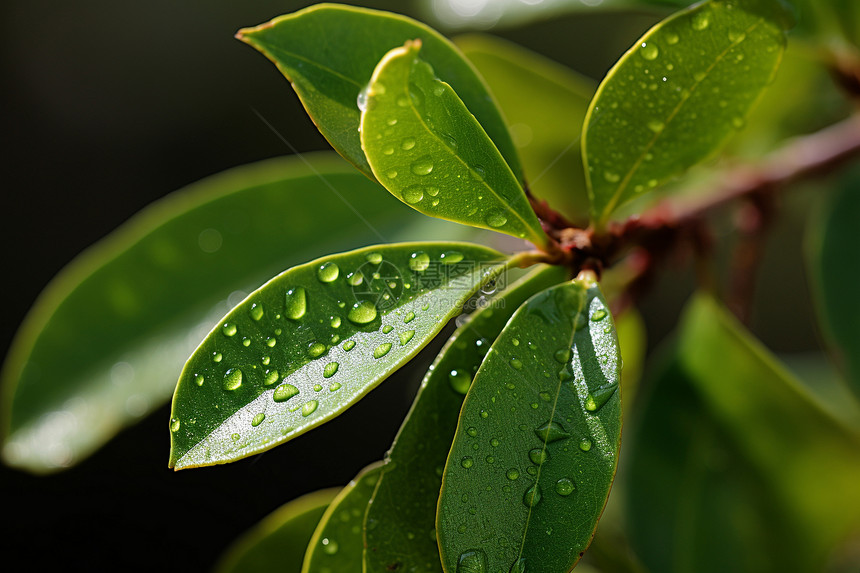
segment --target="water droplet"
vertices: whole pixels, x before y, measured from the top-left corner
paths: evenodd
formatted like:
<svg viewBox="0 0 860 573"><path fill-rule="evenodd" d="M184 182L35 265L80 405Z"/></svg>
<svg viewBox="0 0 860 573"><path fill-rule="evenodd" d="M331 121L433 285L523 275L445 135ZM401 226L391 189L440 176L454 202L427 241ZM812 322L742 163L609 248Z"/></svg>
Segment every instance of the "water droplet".
<svg viewBox="0 0 860 573"><path fill-rule="evenodd" d="M285 300L285 313L288 318L294 320L298 320L305 315L307 306L306 295L306 290L302 287L297 287L286 291Z"/></svg>
<svg viewBox="0 0 860 573"><path fill-rule="evenodd" d="M373 252L368 254L367 254L365 258L369 262L373 264L380 264L383 259L383 255L377 252Z"/></svg>
<svg viewBox="0 0 860 573"><path fill-rule="evenodd" d="M657 45L653 43L642 43L639 52L644 59L651 61L655 60L659 55L659 49Z"/></svg>
<svg viewBox="0 0 860 573"><path fill-rule="evenodd" d="M331 261L323 264L317 269L317 276L320 282L327 283L335 281L339 275L339 268L337 264Z"/></svg>
<svg viewBox="0 0 860 573"><path fill-rule="evenodd" d="M415 331L413 330L407 330L399 334L400 346L404 346L414 337Z"/></svg>
<svg viewBox="0 0 860 573"><path fill-rule="evenodd" d="M746 123L744 119L740 117L735 117L731 119L732 123L732 124L735 129L740 129L744 127Z"/></svg>
<svg viewBox="0 0 860 573"><path fill-rule="evenodd" d="M321 356L326 351L326 347L324 344L317 342L312 342L308 347L308 355L314 358Z"/></svg>
<svg viewBox="0 0 860 573"><path fill-rule="evenodd" d="M194 378L195 383L199 386L203 385L205 380L204 376L199 374L196 374Z"/></svg>
<svg viewBox="0 0 860 573"><path fill-rule="evenodd" d="M580 442L579 446L580 450L584 451L588 451L592 448L592 444L591 440L587 438L583 438Z"/></svg>
<svg viewBox="0 0 860 573"><path fill-rule="evenodd" d="M268 337L265 343L268 347L272 348L273 347L277 344L277 339L274 337Z"/></svg>
<svg viewBox="0 0 860 573"><path fill-rule="evenodd" d="M392 146L388 146L383 149L383 154L389 156L394 154L394 149Z"/></svg>
<svg viewBox="0 0 860 573"><path fill-rule="evenodd" d="M402 139L401 145L401 149L408 151L414 148L416 144L415 140L416 139L409 137Z"/></svg>
<svg viewBox="0 0 860 573"><path fill-rule="evenodd" d="M529 451L529 458L534 464L539 465L543 464L549 459L549 455L547 451L543 448L536 448Z"/></svg>
<svg viewBox="0 0 860 573"><path fill-rule="evenodd" d="M348 274L346 278L347 282L350 286L360 286L363 282L363 275L358 272Z"/></svg>
<svg viewBox="0 0 860 573"><path fill-rule="evenodd" d="M488 412L485 410L481 410L480 412L480 416L483 418L488 418L489 412Z"/></svg>
<svg viewBox="0 0 860 573"><path fill-rule="evenodd" d="M491 446L496 447L498 447L500 444L500 440L496 438L492 438L490 441Z"/></svg>
<svg viewBox="0 0 860 573"><path fill-rule="evenodd" d="M507 480L508 479L512 481L518 479L519 475L520 475L518 469L514 468L510 468L506 473Z"/></svg>
<svg viewBox="0 0 860 573"><path fill-rule="evenodd" d="M487 573L487 559L485 553L479 549L465 551L459 555L457 566L456 573ZM460 533L465 533L465 525L464 530Z"/></svg>
<svg viewBox="0 0 860 573"><path fill-rule="evenodd" d="M411 171L416 175L422 176L427 175L431 173L434 167L432 159L429 155L426 155L412 162L411 167Z"/></svg>
<svg viewBox="0 0 860 573"><path fill-rule="evenodd" d="M399 121L395 118L392 118L386 121L387 125L392 126L396 125L398 122Z"/></svg>
<svg viewBox="0 0 860 573"><path fill-rule="evenodd" d="M262 304L258 303L253 303L249 311L249 313L253 320L258 321L263 317L264 313L263 309Z"/></svg>
<svg viewBox="0 0 860 573"><path fill-rule="evenodd" d="M265 414L261 412L262 413L257 413L252 420L251 423L252 426L255 427L259 426L264 420L265 418Z"/></svg>
<svg viewBox="0 0 860 573"><path fill-rule="evenodd" d="M571 479L567 478L561 478L556 482L555 489L558 494L562 496L569 496L575 489L575 484Z"/></svg>
<svg viewBox="0 0 860 573"><path fill-rule="evenodd" d="M336 382L332 384L329 389L332 392L334 392L340 389L341 388L341 384L337 382Z"/></svg>
<svg viewBox="0 0 860 573"><path fill-rule="evenodd" d="M519 346L520 342L519 339L515 338L513 338L511 342L514 347Z"/></svg>
<svg viewBox="0 0 860 573"><path fill-rule="evenodd" d="M242 345L246 347L249 347L251 343L251 341L249 338L245 337L242 341Z"/></svg>
<svg viewBox="0 0 860 573"><path fill-rule="evenodd" d="M234 336L237 332L237 327L235 324L227 322L222 325L222 332L225 336L230 337Z"/></svg>
<svg viewBox="0 0 860 573"><path fill-rule="evenodd" d="M223 387L225 390L232 391L238 389L242 385L243 375L241 370L237 368L227 370L224 377Z"/></svg>
<svg viewBox="0 0 860 573"><path fill-rule="evenodd" d="M452 388L457 393L465 395L470 387L473 378L463 369L454 369L449 372L449 381Z"/></svg>
<svg viewBox="0 0 860 573"><path fill-rule="evenodd" d="M366 300L354 304L347 316L350 321L356 324L362 325L367 324L376 319L377 315L377 307L371 302Z"/></svg>
<svg viewBox="0 0 860 573"><path fill-rule="evenodd" d="M384 356L390 351L391 347L391 343L384 343L379 345L374 349L373 353L373 357L376 359L382 358Z"/></svg>
<svg viewBox="0 0 860 573"><path fill-rule="evenodd" d="M607 316L607 312L605 309L601 308L595 311L591 316L591 320L597 322L602 320Z"/></svg>
<svg viewBox="0 0 860 573"><path fill-rule="evenodd" d="M663 130L665 126L663 122L654 120L648 122L648 128L655 133L659 133Z"/></svg>
<svg viewBox="0 0 860 573"><path fill-rule="evenodd" d="M562 425L554 421L550 421L535 429L535 434L546 443L550 443L556 441L569 437L569 434Z"/></svg>
<svg viewBox="0 0 860 573"><path fill-rule="evenodd" d="M367 110L368 92L371 84L368 84L358 93L356 103L359 110L363 112Z"/></svg>
<svg viewBox="0 0 860 573"><path fill-rule="evenodd" d="M507 223L507 218L502 211L493 211L486 217L485 221L488 226L492 228L496 228L501 227Z"/></svg>
<svg viewBox="0 0 860 573"><path fill-rule="evenodd" d="M440 259L443 264L455 264L460 262L464 259L464 255L458 251L448 251L440 255Z"/></svg>
<svg viewBox="0 0 860 573"><path fill-rule="evenodd" d="M409 323L415 318L415 313L413 312L409 312L404 318L404 323L408 324Z"/></svg>
<svg viewBox="0 0 860 573"><path fill-rule="evenodd" d="M473 437L476 437L478 433L477 429L474 427L469 427L467 430L467 434Z"/></svg>
<svg viewBox="0 0 860 573"><path fill-rule="evenodd" d="M517 358L512 358L510 361L510 365L514 368L518 370L522 369L523 365L522 361Z"/></svg>
<svg viewBox="0 0 860 573"><path fill-rule="evenodd" d="M355 341L351 340L348 340L343 344L342 348L347 352L351 350L355 345Z"/></svg>
<svg viewBox="0 0 860 573"><path fill-rule="evenodd" d="M389 325L385 325L387 326L383 327L382 332L385 334L389 333L393 330L393 326Z"/></svg>
<svg viewBox="0 0 860 573"><path fill-rule="evenodd" d="M403 199L406 203L411 204L415 204L421 201L424 197L424 191L422 186L418 185L414 185L408 187L403 190Z"/></svg>
<svg viewBox="0 0 860 573"><path fill-rule="evenodd" d="M542 496L540 486L536 483L530 487L525 491L523 498L523 503L528 507L533 507L537 505L540 501Z"/></svg>
<svg viewBox="0 0 860 573"><path fill-rule="evenodd" d="M672 45L676 45L679 41L679 37L676 33L669 32L665 34L665 39L667 44Z"/></svg>
<svg viewBox="0 0 860 573"><path fill-rule="evenodd" d="M691 24L694 30L700 31L704 30L708 28L710 22L709 15L705 10L694 15Z"/></svg>
<svg viewBox="0 0 860 573"><path fill-rule="evenodd" d="M339 328L341 325L341 318L336 316L337 317L332 317L330 324L332 328Z"/></svg>
<svg viewBox="0 0 860 573"><path fill-rule="evenodd" d="M571 352L569 348L563 348L558 350L554 353L554 357L559 363L566 364L570 358Z"/></svg>
<svg viewBox="0 0 860 573"><path fill-rule="evenodd" d="M605 405L608 400L612 397L618 387L617 383L613 382L602 386L593 392L589 393L585 401L585 406L586 410L593 412L598 410Z"/></svg>
<svg viewBox="0 0 860 573"><path fill-rule="evenodd" d="M738 43L743 41L746 37L745 33L741 31L736 31L732 30L734 31L729 31L728 36L729 40L734 43Z"/></svg>
<svg viewBox="0 0 860 573"><path fill-rule="evenodd" d="M175 418L172 418L170 422L170 431L172 432L176 432L180 429L181 423L179 419Z"/></svg>
<svg viewBox="0 0 860 573"><path fill-rule="evenodd" d="M264 381L265 386L269 386L277 382L279 378L279 372L276 370L269 370L266 374Z"/></svg>
<svg viewBox="0 0 860 573"><path fill-rule="evenodd" d="M276 388L273 394L273 398L275 402L282 402L286 401L299 393L299 389L296 387L288 383L284 383Z"/></svg>
<svg viewBox="0 0 860 573"><path fill-rule="evenodd" d="M338 371L339 365L337 362L332 362L327 364L324 368L323 374L324 378L330 378Z"/></svg>
<svg viewBox="0 0 860 573"><path fill-rule="evenodd" d="M492 464L495 462L495 458L493 456L489 455L487 457L486 455L485 461L490 464Z"/></svg>
<svg viewBox="0 0 860 573"><path fill-rule="evenodd" d="M616 173L608 171L604 171L604 178L607 182L614 183L618 182L620 180L620 176Z"/></svg>
<svg viewBox="0 0 860 573"><path fill-rule="evenodd" d="M218 363L222 360L223 356L220 352L213 352L212 357L213 362Z"/></svg>
<svg viewBox="0 0 860 573"><path fill-rule="evenodd" d="M539 393L539 397L544 401L549 403L552 399L551 393L543 391Z"/></svg>
<svg viewBox="0 0 860 573"><path fill-rule="evenodd" d="M318 401L312 400L307 402L303 405L301 410L302 416L306 417L312 414L317 409L318 405Z"/></svg>
<svg viewBox="0 0 860 573"><path fill-rule="evenodd" d="M477 181L484 181L485 177L485 170L483 166L479 165L476 165L470 168L470 176Z"/></svg>
<svg viewBox="0 0 860 573"><path fill-rule="evenodd" d="M461 466L466 469L470 468L474 465L474 461L472 457L468 456L466 456L461 459Z"/></svg>

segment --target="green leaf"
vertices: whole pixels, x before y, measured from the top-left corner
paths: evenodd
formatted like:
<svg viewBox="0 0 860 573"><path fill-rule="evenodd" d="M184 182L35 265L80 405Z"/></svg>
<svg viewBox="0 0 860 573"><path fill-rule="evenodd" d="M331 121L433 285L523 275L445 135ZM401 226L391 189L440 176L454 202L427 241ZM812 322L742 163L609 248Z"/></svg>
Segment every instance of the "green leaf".
<svg viewBox="0 0 860 573"><path fill-rule="evenodd" d="M441 482L441 475L453 437L464 395L490 346L515 310L530 296L565 279L566 270L560 267L543 267L533 271L492 299L487 306L478 310L452 335L426 375L413 405L390 450L367 514L367 523L374 525L366 530L364 559L366 571L441 571L435 533L436 508Z"/></svg>
<svg viewBox="0 0 860 573"><path fill-rule="evenodd" d="M773 79L785 45L785 35L781 24L783 15L776 0L711 0L678 13L649 30L615 65L601 84L589 110L583 134L583 156L592 204L592 217L598 226L604 225L617 207L666 181L713 154L729 136L744 125L746 115L758 97Z"/></svg>
<svg viewBox="0 0 860 573"><path fill-rule="evenodd" d="M428 215L482 228L495 230L545 246L548 241L517 179L481 126L448 84L436 78L433 68L419 57L421 41L410 41L405 46L391 50L376 67L367 92L367 105L361 116L361 144L375 176L392 194L415 209Z"/></svg>
<svg viewBox="0 0 860 573"><path fill-rule="evenodd" d="M79 462L125 426L168 401L184 362L215 322L252 289L283 268L337 250L373 242L379 235L402 240L458 231L462 226L445 223L446 229L417 228L433 221L408 210L334 154L309 154L301 162L294 158L273 160L235 169L206 179L153 204L70 263L42 293L17 334L2 370L4 459L9 464L36 472L53 471ZM362 196L354 205L339 200L339 193ZM313 242L305 238L325 228ZM326 203L325 213L320 213L320 200ZM404 224L408 232L397 232Z"/></svg>
<svg viewBox="0 0 860 573"><path fill-rule="evenodd" d="M515 313L489 351L465 399L443 477L437 524L442 562L446 571L539 571L543 573L568 572L587 548L609 493L616 466L621 430L621 406L618 388L621 364L613 322L596 284L579 280L547 290L533 297Z"/></svg>
<svg viewBox="0 0 860 573"><path fill-rule="evenodd" d="M455 38L455 42L465 55L476 67L493 91L507 120L533 195L546 201L570 220L583 225L587 222L589 204L581 155L580 141L585 115L596 88L593 81L535 53L493 36L473 34Z"/></svg>
<svg viewBox="0 0 860 573"><path fill-rule="evenodd" d="M358 131L360 116L358 101L359 95L368 83L377 64L388 51L402 45L409 40L420 39L424 45L424 57L434 68L437 74L454 88L495 143L517 177L521 179L521 170L514 146L498 108L483 82L468 62L448 40L424 24L396 14L333 4L323 4L280 17L260 26L241 30L236 36L253 46L274 62L291 83L314 122L336 150L369 177L373 176L360 144Z"/></svg>
<svg viewBox="0 0 860 573"><path fill-rule="evenodd" d="M309 544L302 569L302 573L361 573L363 544L362 529L367 508L382 469L381 461L364 469L340 492L325 512Z"/></svg>
<svg viewBox="0 0 860 573"><path fill-rule="evenodd" d="M651 570L671 572L750 571L818 571L836 546L860 525L860 455L860 438L833 419L730 315L709 298L701 296L694 300L684 315L675 361L653 386L653 394L647 402L631 456L630 497L632 535L637 551Z"/></svg>
<svg viewBox="0 0 860 573"><path fill-rule="evenodd" d="M860 396L860 337L856 331L860 322L860 301L857 296L860 279L860 267L856 264L857 254L860 250L860 238L857 231L857 223L860 219L860 196L857 185L860 180L860 170L852 169L836 186L835 193L828 205L811 229L808 243L807 256L819 319L850 385L856 394Z"/></svg>
<svg viewBox="0 0 860 573"><path fill-rule="evenodd" d="M300 573L306 550L313 534L326 509L340 490L338 487L310 493L289 502L265 518L230 547L215 568L218 573L265 573L276 569L285 573Z"/></svg>
<svg viewBox="0 0 860 573"><path fill-rule="evenodd" d="M415 355L486 281L494 279L507 265L519 262L490 249L466 243L429 242L376 246L326 257L282 272L240 303L208 335L185 365L173 399L170 466L178 469L223 463L264 451L301 434L342 412Z"/></svg>

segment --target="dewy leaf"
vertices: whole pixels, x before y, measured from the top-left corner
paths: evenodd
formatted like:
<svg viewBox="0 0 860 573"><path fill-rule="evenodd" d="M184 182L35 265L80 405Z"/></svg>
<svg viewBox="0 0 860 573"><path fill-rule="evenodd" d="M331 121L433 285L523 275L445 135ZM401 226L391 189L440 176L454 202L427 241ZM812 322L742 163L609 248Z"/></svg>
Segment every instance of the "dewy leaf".
<svg viewBox="0 0 860 573"><path fill-rule="evenodd" d="M309 544L302 569L302 573L362 573L362 563L363 539L361 531L367 508L382 469L381 462L367 467L339 493L324 514Z"/></svg>
<svg viewBox="0 0 860 573"><path fill-rule="evenodd" d="M838 359L854 392L860 396L860 337L857 332L860 321L860 302L857 295L860 284L860 267L856 263L860 246L857 224L860 219L860 194L857 189L860 178L860 169L855 168L845 175L836 187L834 196L810 232L808 259L818 314Z"/></svg>
<svg viewBox="0 0 860 573"><path fill-rule="evenodd" d="M537 198L547 200L550 205L572 221L586 225L589 205L581 156L580 140L585 116L596 87L593 81L535 53L493 36L473 34L455 38L455 42L471 62L475 65L494 93L509 124L513 139L522 160L531 193Z"/></svg>
<svg viewBox="0 0 860 573"><path fill-rule="evenodd" d="M495 278L507 265L519 262L490 249L467 243L426 242L377 246L325 257L283 272L247 297L217 325L186 363L173 399L170 466L179 469L227 462L258 453L297 436L342 412L417 353L484 283Z"/></svg>
<svg viewBox="0 0 860 573"><path fill-rule="evenodd" d="M334 154L309 154L300 162L296 159L277 159L242 167L205 179L152 205L70 263L42 293L22 325L2 368L4 459L8 464L36 472L53 471L79 462L125 426L168 401L184 362L215 322L251 290L283 268L334 251L373 242L379 232L399 241L441 233L442 229L420 231L416 226L434 222L399 204ZM337 193L362 197L353 206L338 200ZM463 227L445 222L449 232ZM312 242L304 239L324 228ZM363 219L373 221L373 229Z"/></svg>
<svg viewBox="0 0 860 573"><path fill-rule="evenodd" d="M583 155L592 203L592 216L597 225L604 225L615 209L634 197L652 189L714 153L733 132L743 127L747 112L775 75L785 44L785 35L781 25L783 14L777 0L711 0L680 12L652 28L619 61L606 76L591 104L583 133Z"/></svg>
<svg viewBox="0 0 860 573"><path fill-rule="evenodd" d="M437 572L441 570L435 532L436 509L443 469L453 437L464 395L490 346L515 310L530 296L565 279L566 270L560 267L543 267L533 271L489 301L488 305L478 310L452 335L424 378L416 399L391 448L367 513L366 544L364 559L366 571L414 571Z"/></svg>
<svg viewBox="0 0 860 573"><path fill-rule="evenodd" d="M515 313L492 346L467 394L443 476L437 522L440 550L445 571L535 571L557 573L570 571L587 548L609 493L615 471L621 435L621 406L618 388L621 365L613 321L596 285L587 280L577 280L537 294Z"/></svg>
<svg viewBox="0 0 860 573"><path fill-rule="evenodd" d="M216 567L216 573L265 573L276 570L286 573L300 573L307 547L318 524L326 509L340 489L334 488L313 492L289 502L265 518L230 547Z"/></svg>
<svg viewBox="0 0 860 573"><path fill-rule="evenodd" d="M360 144L358 131L362 93L380 59L390 50L402 45L409 40L420 39L424 46L424 56L440 77L454 88L497 146L517 178L521 180L521 168L510 136L498 108L483 82L469 63L448 40L424 24L396 14L333 4L321 4L281 17L257 27L241 30L236 36L267 55L290 81L314 122L336 150L368 176L373 176Z"/></svg>
<svg viewBox="0 0 860 573"><path fill-rule="evenodd" d="M786 370L725 311L709 297L699 296L690 305L683 320L678 346L676 374L671 374L664 390L658 384L640 439L659 446L660 452L639 442L632 465L643 489L631 491L632 508L638 513L635 540L654 571L705 571L818 570L837 545L860 526L860 437L830 416ZM680 494L676 509L681 513L672 517L672 506L657 508L647 500L657 498L665 501ZM661 538L657 518L676 539ZM672 416L693 407L693 415ZM658 482L678 485L666 491ZM720 527L734 531L714 531Z"/></svg>
<svg viewBox="0 0 860 573"><path fill-rule="evenodd" d="M419 57L421 41L410 41L405 46L391 50L376 67L367 92L367 105L361 116L361 143L374 174L383 186L405 203L425 214L477 227L499 231L543 245L548 241L517 179L481 126L450 86L435 76L432 67Z"/></svg>

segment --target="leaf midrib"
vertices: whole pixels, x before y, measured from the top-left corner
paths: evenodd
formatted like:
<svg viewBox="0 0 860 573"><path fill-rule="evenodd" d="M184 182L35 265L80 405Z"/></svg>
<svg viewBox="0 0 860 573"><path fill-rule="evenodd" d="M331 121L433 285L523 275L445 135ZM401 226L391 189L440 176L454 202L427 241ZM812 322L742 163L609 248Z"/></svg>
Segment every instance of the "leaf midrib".
<svg viewBox="0 0 860 573"><path fill-rule="evenodd" d="M701 80L695 80L689 90L687 95L683 96L664 122L664 129L653 136L622 180L615 192L604 208L600 220L602 224L615 209L621 197L626 190L633 176L641 166L645 158L656 143L663 135L668 127L677 116L699 86L708 78L715 67L722 62L730 51L746 40L747 35L753 32L758 26L764 22L764 17L760 19L746 29L743 37L733 42L716 57L714 61L706 70Z"/></svg>

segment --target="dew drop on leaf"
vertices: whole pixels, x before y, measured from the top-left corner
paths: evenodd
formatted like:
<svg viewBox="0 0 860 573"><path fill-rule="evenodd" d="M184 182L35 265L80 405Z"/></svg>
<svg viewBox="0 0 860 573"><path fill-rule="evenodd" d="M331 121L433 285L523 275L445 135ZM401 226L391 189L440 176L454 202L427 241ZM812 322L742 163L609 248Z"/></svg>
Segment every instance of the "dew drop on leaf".
<svg viewBox="0 0 860 573"><path fill-rule="evenodd" d="M355 303L348 313L347 318L352 322L359 325L368 324L377 318L377 307L371 302L366 300Z"/></svg>
<svg viewBox="0 0 860 573"><path fill-rule="evenodd" d="M472 457L468 456L466 456L461 459L461 466L466 469L470 468L474 465L474 461Z"/></svg>
<svg viewBox="0 0 860 573"><path fill-rule="evenodd" d="M434 165L432 159L428 154L414 161L411 165L411 171L416 175L424 176L430 174L433 170Z"/></svg>
<svg viewBox="0 0 860 573"><path fill-rule="evenodd" d="M204 376L199 374L196 374L194 378L195 383L199 386L203 385L205 380Z"/></svg>
<svg viewBox="0 0 860 573"><path fill-rule="evenodd" d="M390 351L391 347L391 343L384 343L379 345L374 349L373 353L373 357L376 359L382 358L384 356Z"/></svg>
<svg viewBox="0 0 860 573"><path fill-rule="evenodd" d="M493 211L486 217L485 221L488 226L492 228L496 228L504 226L507 222L507 218L502 211Z"/></svg>
<svg viewBox="0 0 860 573"><path fill-rule="evenodd" d="M326 262L317 269L317 276L320 282L326 283L330 283L336 280L339 275L339 268L337 264L333 262Z"/></svg>
<svg viewBox="0 0 860 573"><path fill-rule="evenodd" d="M339 363L335 362L330 362L324 367L323 374L324 378L329 378L335 375L339 367Z"/></svg>
<svg viewBox="0 0 860 573"><path fill-rule="evenodd" d="M288 383L284 383L277 387L274 392L273 396L274 402L283 402L288 400L299 393L298 388Z"/></svg>
<svg viewBox="0 0 860 573"><path fill-rule="evenodd" d="M365 258L369 262L373 264L378 264L382 262L383 258L382 254L375 252L367 254Z"/></svg>
<svg viewBox="0 0 860 573"><path fill-rule="evenodd" d="M401 346L405 346L413 337L416 331L412 330L407 330L399 334L399 338Z"/></svg>
<svg viewBox="0 0 860 573"><path fill-rule="evenodd" d="M580 442L579 446L580 450L584 451L588 451L592 448L592 444L591 440L587 438L583 438Z"/></svg>
<svg viewBox="0 0 860 573"><path fill-rule="evenodd" d="M393 326L389 325L386 325L382 330L383 333L386 334L390 333L393 329Z"/></svg>
<svg viewBox="0 0 860 573"><path fill-rule="evenodd" d="M522 361L517 358L512 358L510 361L510 365L514 368L518 370L522 369L523 365Z"/></svg>
<svg viewBox="0 0 860 573"><path fill-rule="evenodd" d="M232 391L238 389L242 384L243 378L243 374L241 370L237 368L233 368L228 370L225 374L224 379L223 388L228 391Z"/></svg>
<svg viewBox="0 0 860 573"><path fill-rule="evenodd" d="M349 351L356 345L355 341L351 340L347 340L343 345L342 347L344 351Z"/></svg>
<svg viewBox="0 0 860 573"><path fill-rule="evenodd" d="M440 257L440 259L443 264L455 264L461 262L465 256L461 252L457 251L449 251L444 253Z"/></svg>
<svg viewBox="0 0 860 573"><path fill-rule="evenodd" d="M269 386L277 382L279 378L279 372L273 369L267 372L263 383L267 386Z"/></svg>
<svg viewBox="0 0 860 573"><path fill-rule="evenodd" d="M467 434L473 437L476 437L478 433L477 429L474 427L469 427L467 430Z"/></svg>
<svg viewBox="0 0 860 573"><path fill-rule="evenodd" d="M510 468L506 473L507 480L508 479L512 481L518 479L519 475L519 471L515 468Z"/></svg>
<svg viewBox="0 0 860 573"><path fill-rule="evenodd" d="M261 303L253 303L249 311L250 316L253 320L258 321L264 316L264 311Z"/></svg>
<svg viewBox="0 0 860 573"><path fill-rule="evenodd" d="M542 496L541 491L539 484L535 483L525 491L523 498L523 503L528 507L533 507L537 505L540 501Z"/></svg>
<svg viewBox="0 0 860 573"><path fill-rule="evenodd" d="M698 31L702 31L708 28L710 22L709 13L703 11L696 14L692 19L691 24L694 30Z"/></svg>
<svg viewBox="0 0 860 573"><path fill-rule="evenodd" d="M321 542L323 546L323 552L329 555L333 555L337 553L338 549L338 544L334 539L324 538Z"/></svg>
<svg viewBox="0 0 860 573"><path fill-rule="evenodd" d="M416 204L420 202L424 197L424 191L422 186L418 185L414 185L408 187L403 190L403 199L406 203L411 204Z"/></svg>
<svg viewBox="0 0 860 573"><path fill-rule="evenodd" d="M302 287L299 287L287 290L285 297L285 313L288 319L299 320L305 315L307 306L306 295L306 290Z"/></svg>
<svg viewBox="0 0 860 573"><path fill-rule="evenodd" d="M223 356L220 352L213 352L212 357L213 362L218 363L222 360Z"/></svg>
<svg viewBox="0 0 860 573"><path fill-rule="evenodd" d="M566 364L570 358L571 352L569 348L563 348L558 350L553 354L557 362L564 364Z"/></svg>
<svg viewBox="0 0 860 573"><path fill-rule="evenodd" d="M363 275L359 272L357 272L348 274L346 279L348 284L351 286L360 286L363 282Z"/></svg>
<svg viewBox="0 0 860 573"><path fill-rule="evenodd" d="M560 423L554 421L550 421L535 429L535 434L546 443L549 443L563 439L568 438L570 434L565 429Z"/></svg>
<svg viewBox="0 0 860 573"><path fill-rule="evenodd" d="M179 419L175 418L172 418L170 424L170 431L172 432L176 432L180 429L181 423Z"/></svg>
<svg viewBox="0 0 860 573"><path fill-rule="evenodd" d="M449 381L452 389L459 394L465 395L470 387L473 378L463 369L454 369L449 372Z"/></svg>
<svg viewBox="0 0 860 573"><path fill-rule="evenodd" d="M255 415L252 420L251 423L252 426L255 427L259 426L264 420L265 418L265 414L261 412Z"/></svg>
<svg viewBox="0 0 860 573"><path fill-rule="evenodd" d="M225 336L230 337L234 336L238 330L236 325L232 323L227 322L222 325L222 332Z"/></svg>
<svg viewBox="0 0 860 573"><path fill-rule="evenodd" d="M306 417L310 415L317 409L318 405L318 401L312 400L307 402L303 405L301 410L302 416Z"/></svg>
<svg viewBox="0 0 860 573"><path fill-rule="evenodd" d="M487 573L487 559L484 551L477 549L466 551L460 554L457 564L456 573Z"/></svg>
<svg viewBox="0 0 860 573"><path fill-rule="evenodd" d="M326 350L326 346L323 344L318 342L314 342L309 345L307 352L309 356L315 358L321 356Z"/></svg>
<svg viewBox="0 0 860 573"><path fill-rule="evenodd" d="M543 464L548 460L549 456L548 452L543 448L535 448L529 451L529 458L534 464L539 465Z"/></svg>
<svg viewBox="0 0 860 573"><path fill-rule="evenodd" d="M410 257L409 264L410 269L417 272L421 272L427 269L429 265L430 261L429 255L422 251L417 251L412 253Z"/></svg>
<svg viewBox="0 0 860 573"><path fill-rule="evenodd" d="M656 59L659 55L659 49L656 44L652 43L642 43L639 52L645 60L652 61Z"/></svg>
<svg viewBox="0 0 860 573"><path fill-rule="evenodd" d="M606 310L601 308L601 309L596 310L591 316L591 320L596 322L600 321L606 317L607 316L607 312Z"/></svg>
<svg viewBox="0 0 860 573"><path fill-rule="evenodd" d="M556 482L555 489L558 494L562 496L568 496L574 491L575 487L574 483L571 479L567 478L561 478Z"/></svg>

